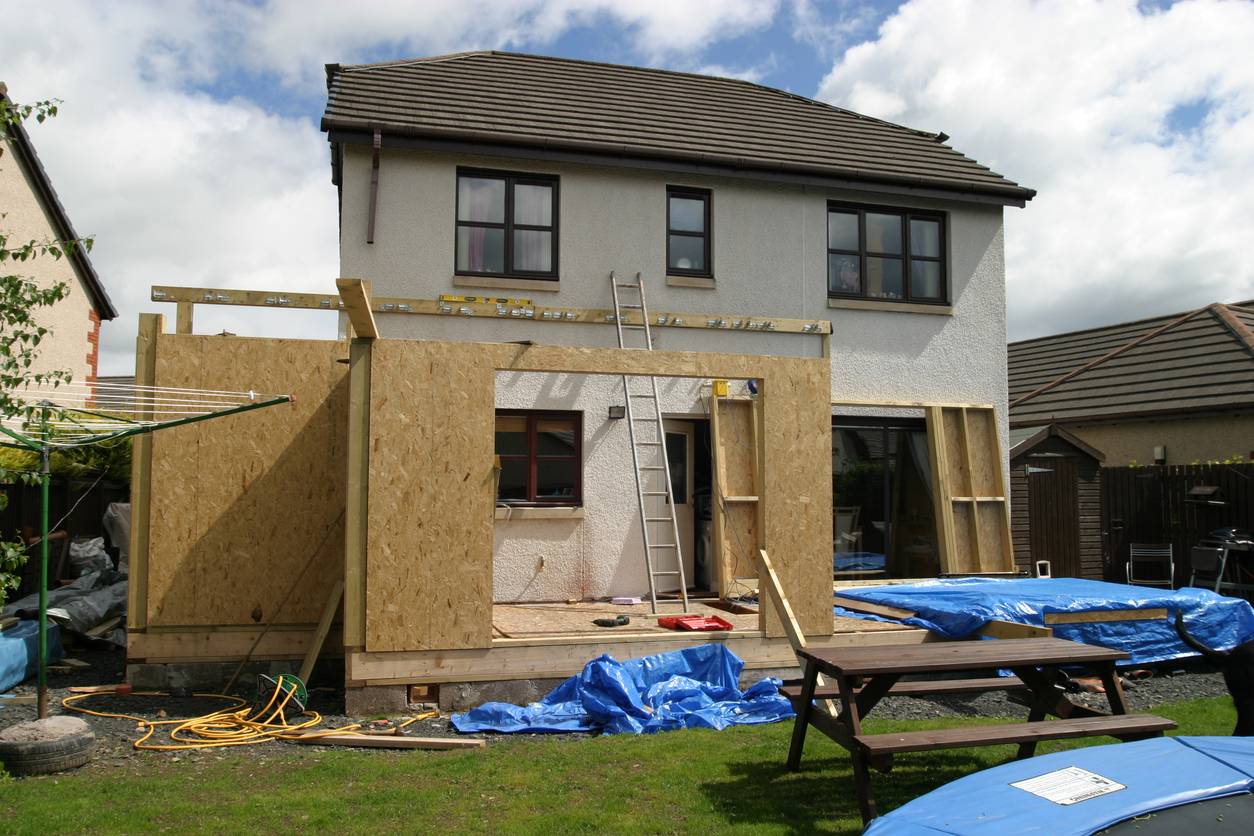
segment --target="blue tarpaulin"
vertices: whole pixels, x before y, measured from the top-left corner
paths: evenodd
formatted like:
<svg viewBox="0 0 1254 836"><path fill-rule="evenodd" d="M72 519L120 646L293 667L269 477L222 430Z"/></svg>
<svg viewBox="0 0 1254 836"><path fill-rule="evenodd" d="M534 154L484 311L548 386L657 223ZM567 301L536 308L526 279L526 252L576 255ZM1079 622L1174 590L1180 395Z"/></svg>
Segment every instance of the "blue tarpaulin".
<svg viewBox="0 0 1254 836"><path fill-rule="evenodd" d="M1129 664L1146 664L1197 655L1177 635L1174 620L1176 611L1183 611L1186 629L1203 644L1217 650L1227 649L1254 638L1254 611L1249 602L1197 588L1170 590L1071 578L1040 578L1006 579L966 578L840 590L841 597L911 610L916 615L901 622L931 630L951 639L967 638L993 619L1043 626L1046 613L1163 608L1169 611L1166 619L1052 625L1056 637L1130 652ZM836 607L837 615L864 618L869 616Z"/></svg>
<svg viewBox="0 0 1254 836"><path fill-rule="evenodd" d="M0 692L9 690L37 673L38 653L38 622L34 620L22 620L0 633ZM58 625L50 621L47 627L49 662L61 660L63 653L60 642Z"/></svg>
<svg viewBox="0 0 1254 836"><path fill-rule="evenodd" d="M581 673L563 682L540 701L523 707L494 701L450 718L453 726L458 732L562 732L649 733L684 728L724 728L730 725L771 723L795 716L789 701L778 693L779 679L765 678L743 692L737 688L743 662L722 644L708 644L621 662L605 654L587 663Z"/></svg>
<svg viewBox="0 0 1254 836"><path fill-rule="evenodd" d="M1254 737L1172 737L1070 750L1008 763L955 780L871 822L865 832L870 836L957 834L1000 836L1007 834L1087 835L1140 815L1208 799L1254 791ZM1012 784L1076 766L1124 787L1067 804L1047 799Z"/></svg>

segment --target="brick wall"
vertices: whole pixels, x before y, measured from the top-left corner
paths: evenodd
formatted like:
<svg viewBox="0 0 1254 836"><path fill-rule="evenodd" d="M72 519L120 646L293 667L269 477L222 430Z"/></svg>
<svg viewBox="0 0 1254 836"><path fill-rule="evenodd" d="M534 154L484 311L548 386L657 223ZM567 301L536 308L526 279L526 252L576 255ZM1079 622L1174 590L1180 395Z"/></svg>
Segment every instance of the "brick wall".
<svg viewBox="0 0 1254 836"><path fill-rule="evenodd" d="M96 381L98 373L99 341L101 322L99 314L92 308L88 313L88 319L91 324L87 338L89 346L89 350L86 356L86 360L89 366L88 382Z"/></svg>

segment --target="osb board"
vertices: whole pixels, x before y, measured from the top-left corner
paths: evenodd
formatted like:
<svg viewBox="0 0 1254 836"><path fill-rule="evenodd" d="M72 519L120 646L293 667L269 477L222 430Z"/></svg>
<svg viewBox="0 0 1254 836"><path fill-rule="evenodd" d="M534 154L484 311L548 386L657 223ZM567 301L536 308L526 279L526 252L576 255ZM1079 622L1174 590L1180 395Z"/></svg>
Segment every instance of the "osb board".
<svg viewBox="0 0 1254 836"><path fill-rule="evenodd" d="M148 624L158 626L197 625L253 625L259 623L305 624L318 621L327 589L342 573L347 380L343 345L332 341L281 340L164 334L157 339L156 386L293 395L295 402L154 433L148 586ZM278 608L300 578L285 607Z"/></svg>
<svg viewBox="0 0 1254 836"><path fill-rule="evenodd" d="M597 373L762 380L764 403L766 543L802 628L807 635L830 635L833 623L830 596L830 369L823 359L458 342L379 340L373 348L369 470L369 541L366 560L366 649L371 652L489 647L491 641L492 485L495 371ZM782 634L772 613L766 627L774 634Z"/></svg>
<svg viewBox="0 0 1254 836"><path fill-rule="evenodd" d="M754 447L752 425L752 401L733 401L720 399L718 403L719 415L719 434L718 467L721 486L725 495L736 496L754 495L756 491L753 470Z"/></svg>
<svg viewBox="0 0 1254 836"><path fill-rule="evenodd" d="M719 591L724 597L745 592L745 583L755 583L749 579L757 578L758 572L756 560L757 549L756 503L725 503L723 526L724 545L720 556L721 564L719 568L725 589Z"/></svg>
<svg viewBox="0 0 1254 836"><path fill-rule="evenodd" d="M986 407L937 407L927 409L929 443L934 467L934 491L943 570L952 573L1004 572L1013 570L1014 563L1000 439L994 410Z"/></svg>
<svg viewBox="0 0 1254 836"><path fill-rule="evenodd" d="M421 650L488 646L491 642L493 513L494 381L492 353L475 344L379 340L372 347L366 589L366 649L371 650Z"/></svg>
<svg viewBox="0 0 1254 836"><path fill-rule="evenodd" d="M494 636L500 638L519 638L564 635L590 635L613 639L615 634L629 633L633 634L648 633L671 634L676 630L659 627L648 603L633 605L616 605L606 602L579 602L575 603L517 604L493 604L493 622ZM756 612L735 613L692 600L689 607L689 615L717 616L732 624L734 631L758 631L758 616ZM626 615L630 618L630 624L621 627L606 628L593 625L593 619ZM662 615L682 614L677 604L661 604L659 608Z"/></svg>

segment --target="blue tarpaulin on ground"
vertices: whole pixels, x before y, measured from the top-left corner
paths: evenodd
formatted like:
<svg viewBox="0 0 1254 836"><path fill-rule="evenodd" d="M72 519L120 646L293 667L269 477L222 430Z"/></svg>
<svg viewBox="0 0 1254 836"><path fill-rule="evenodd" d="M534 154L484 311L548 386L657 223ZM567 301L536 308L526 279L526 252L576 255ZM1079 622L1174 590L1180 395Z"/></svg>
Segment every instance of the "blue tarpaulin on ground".
<svg viewBox="0 0 1254 836"><path fill-rule="evenodd" d="M569 678L538 702L525 706L491 702L450 718L458 732L562 732L647 733L685 728L721 729L731 725L771 723L795 716L789 701L778 693L779 679L765 678L743 692L737 688L743 662L722 644L708 644L621 662L605 654L589 662L579 675Z"/></svg>
<svg viewBox="0 0 1254 836"><path fill-rule="evenodd" d="M1003 834L1045 834L1063 836L1090 834L1137 816L1203 800L1254 791L1254 737L1172 737L1070 750L1008 763L958 779L872 821L865 832L870 836L903 836L907 834L959 834L999 836ZM1011 784L1044 776L1073 766L1124 787L1069 803L1048 799ZM1101 784L1089 778L1095 789Z"/></svg>
<svg viewBox="0 0 1254 836"><path fill-rule="evenodd" d="M0 633L0 691L6 691L37 674L38 650L38 622L34 620L22 620ZM59 635L59 626L50 621L47 628L49 661L59 661L63 655Z"/></svg>
<svg viewBox="0 0 1254 836"><path fill-rule="evenodd" d="M993 619L1043 626L1045 614L1085 611L1167 608L1168 619L1102 622L1052 625L1056 637L1127 651L1132 655L1127 664L1146 664L1197 655L1178 637L1174 621L1176 611L1183 611L1187 630L1205 646L1221 651L1254 638L1254 609L1247 601L1196 588L1169 590L1070 578L1034 578L1012 579L965 578L839 590L841 597L911 610L916 615L901 622L931 630L951 639L967 638ZM867 616L837 607L838 615L863 618Z"/></svg>

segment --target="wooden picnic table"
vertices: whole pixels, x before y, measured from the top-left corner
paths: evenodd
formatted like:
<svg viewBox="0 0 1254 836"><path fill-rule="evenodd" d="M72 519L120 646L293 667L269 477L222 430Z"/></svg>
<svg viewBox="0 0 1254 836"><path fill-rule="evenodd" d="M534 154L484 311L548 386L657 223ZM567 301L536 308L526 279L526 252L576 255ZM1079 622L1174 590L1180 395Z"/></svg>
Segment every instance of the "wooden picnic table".
<svg viewBox="0 0 1254 836"><path fill-rule="evenodd" d="M1172 721L1150 715L1129 715L1114 664L1129 657L1126 652L1054 638L1039 638L933 642L916 645L876 645L798 650L798 656L804 664L804 677L799 685L786 685L780 690L792 700L797 712L787 766L792 771L799 769L806 733L811 724L850 751L861 814L865 823L876 815L870 788L869 766L888 772L895 754L948 748L1019 743L1018 758L1031 757L1039 740L1108 735L1124 740L1158 736L1177 725ZM1029 708L1027 722L911 732L868 735L862 732L862 720L885 695L921 696L991 690L1022 690ZM1059 668L1063 665L1081 665L1098 671L1111 709L1109 714L1072 702L1060 685ZM929 675L1010 669L1016 676L965 680L925 678ZM839 715L833 716L814 700L839 700ZM817 686L820 673L835 680L834 685ZM899 682L905 676L924 678Z"/></svg>

